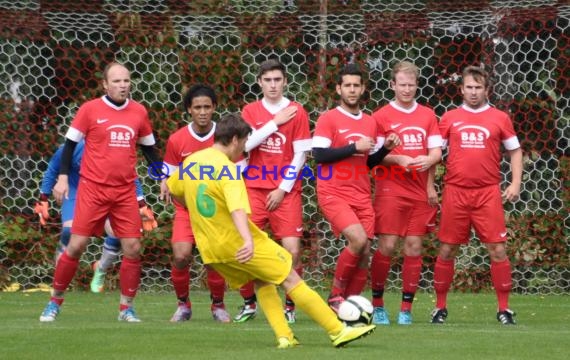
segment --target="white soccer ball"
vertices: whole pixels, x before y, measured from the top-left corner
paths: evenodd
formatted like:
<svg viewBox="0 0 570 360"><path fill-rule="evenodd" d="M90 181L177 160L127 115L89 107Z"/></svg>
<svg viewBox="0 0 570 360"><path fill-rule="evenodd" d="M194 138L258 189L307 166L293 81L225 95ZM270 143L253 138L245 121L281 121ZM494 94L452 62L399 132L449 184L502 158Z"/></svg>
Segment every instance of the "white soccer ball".
<svg viewBox="0 0 570 360"><path fill-rule="evenodd" d="M340 304L337 315L340 320L351 326L362 325L369 325L372 321L373 306L367 298L359 295L353 295L348 297L345 301Z"/></svg>

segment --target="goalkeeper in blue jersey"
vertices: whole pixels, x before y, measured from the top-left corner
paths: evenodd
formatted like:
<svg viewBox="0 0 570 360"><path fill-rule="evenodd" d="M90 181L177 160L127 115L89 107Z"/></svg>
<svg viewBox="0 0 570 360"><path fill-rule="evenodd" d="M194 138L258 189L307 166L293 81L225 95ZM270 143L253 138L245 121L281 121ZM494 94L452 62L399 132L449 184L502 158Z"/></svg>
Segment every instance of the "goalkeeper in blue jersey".
<svg viewBox="0 0 570 360"><path fill-rule="evenodd" d="M80 177L79 171L84 148L84 142L82 141L77 144L74 150L69 176L69 194L68 199L64 197L61 207L61 213L62 229L59 244L56 250L56 262L65 249L69 242L71 234L71 228L73 220L77 189ZM118 258L121 247L120 240L114 236L112 229L108 220L105 222L105 230L106 234L103 246L103 251L100 259L93 264L94 273L90 285L91 292L98 293L103 292L106 272ZM40 200L35 204L34 212L39 215L41 225L45 225L50 218L48 201L58 177L63 147L59 147L50 160L42 181L40 192ZM139 179L135 179L136 195L139 203L141 213L153 215L144 201L144 196ZM150 231L157 226L156 222L152 216L150 221L143 221L144 230Z"/></svg>

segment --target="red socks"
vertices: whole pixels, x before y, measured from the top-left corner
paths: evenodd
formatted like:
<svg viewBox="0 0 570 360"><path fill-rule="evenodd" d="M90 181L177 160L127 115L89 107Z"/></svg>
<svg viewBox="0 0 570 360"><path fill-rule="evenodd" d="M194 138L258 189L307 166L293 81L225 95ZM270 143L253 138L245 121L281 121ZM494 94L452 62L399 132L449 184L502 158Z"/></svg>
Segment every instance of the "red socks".
<svg viewBox="0 0 570 360"><path fill-rule="evenodd" d="M213 303L223 305L225 290L225 281L223 277L217 272L213 269L209 267L206 268L207 274L207 279L208 285Z"/></svg>
<svg viewBox="0 0 570 360"><path fill-rule="evenodd" d="M357 267L345 290L345 298L352 295L360 295L366 285L368 278L368 267L364 268Z"/></svg>
<svg viewBox="0 0 570 360"><path fill-rule="evenodd" d="M141 263L140 259L133 259L127 258L123 256L121 264L119 273L120 277L120 281L121 295L132 298L136 296L140 284L141 270Z"/></svg>
<svg viewBox="0 0 570 360"><path fill-rule="evenodd" d="M391 258L382 254L378 249L373 255L371 265L371 287L373 296L372 303L374 307L384 307L383 295L384 287L390 270L390 266Z"/></svg>
<svg viewBox="0 0 570 360"><path fill-rule="evenodd" d="M419 280L421 275L422 261L422 256L404 256L404 259L402 271L402 292L403 294L401 306L401 311L411 311L413 300L419 284Z"/></svg>
<svg viewBox="0 0 570 360"><path fill-rule="evenodd" d="M77 269L78 269L79 259L72 258L67 254L66 250L60 257L56 264L54 276L53 286L54 290L60 292L64 292L68 287L76 273Z"/></svg>
<svg viewBox="0 0 570 360"><path fill-rule="evenodd" d="M172 265L171 270L171 279L175 292L177 299L188 299L189 295L189 287L190 279L189 266L184 267L183 269L179 269Z"/></svg>
<svg viewBox="0 0 570 360"><path fill-rule="evenodd" d="M356 255L351 253L349 249L345 247L338 257L336 270L334 276L333 285L331 293L332 296L339 295L344 296L345 294L346 288L349 282L353 277L354 273L356 270L360 257Z"/></svg>
<svg viewBox="0 0 570 360"><path fill-rule="evenodd" d="M510 263L508 258L501 262L491 262L491 279L496 292L497 297L498 301L498 311L503 311L509 308L508 303L510 292L512 288L512 277Z"/></svg>
<svg viewBox="0 0 570 360"><path fill-rule="evenodd" d="M434 288L437 297L436 306L438 309L446 308L447 299L447 295L449 291L453 278L454 274L454 259L448 260L442 260L438 255L434 269Z"/></svg>
<svg viewBox="0 0 570 360"><path fill-rule="evenodd" d="M243 299L248 299L254 297L255 293L254 284L253 282L249 282L241 287L239 290L240 294L241 295Z"/></svg>

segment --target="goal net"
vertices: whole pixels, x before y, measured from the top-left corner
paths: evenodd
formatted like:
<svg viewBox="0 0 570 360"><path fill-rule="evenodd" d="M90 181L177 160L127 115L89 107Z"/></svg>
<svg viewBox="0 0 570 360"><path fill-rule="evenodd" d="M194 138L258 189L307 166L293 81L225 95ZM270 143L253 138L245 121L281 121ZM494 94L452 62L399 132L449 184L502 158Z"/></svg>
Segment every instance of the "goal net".
<svg viewBox="0 0 570 360"><path fill-rule="evenodd" d="M47 162L60 143L75 112L84 101L102 94L101 73L105 64L115 59L124 63L132 70L133 97L148 107L161 152L169 135L188 121L181 106L181 96L193 83L202 82L215 86L219 101L218 115L239 110L245 103L258 99L261 93L255 79L258 63L275 56L288 67L287 95L304 105L310 114L311 128L321 112L335 105L335 75L341 65L350 61L364 65L369 72L364 107L370 113L394 97L389 87L390 67L398 60L409 59L421 68L418 101L433 108L439 116L463 101L456 81L466 65L480 65L492 73L491 103L510 114L524 151L524 170L521 200L505 206L509 234L508 251L513 266L514 290L521 293L568 293L570 289L569 145L570 129L570 3L562 0L467 0L463 1L407 0L260 0L128 1L90 0L75 2L59 0L17 0L0 2L0 197L0 288L14 281L29 289L52 280L54 252L60 232L56 205L52 202L52 222L41 228L32 211ZM304 181L304 214L303 258L306 280L323 290L328 289L337 258L345 240L335 238L317 206L314 181ZM170 238L172 211L158 200L159 185L149 177L142 161L139 170L148 202L159 217L159 228L143 238L143 291L170 291ZM462 249L457 261L454 288L465 292L490 289L489 260L485 248L474 240ZM94 238L82 260L73 287L86 289L91 275L91 264L101 252L102 239ZM433 235L425 243L421 288L431 290L437 241ZM393 259L388 288L400 288L402 259L400 254ZM204 271L197 253L192 266L192 287L204 287ZM504 185L510 179L508 158L502 162ZM117 286L117 270L106 279L109 289ZM440 186L442 172L439 168L437 179Z"/></svg>

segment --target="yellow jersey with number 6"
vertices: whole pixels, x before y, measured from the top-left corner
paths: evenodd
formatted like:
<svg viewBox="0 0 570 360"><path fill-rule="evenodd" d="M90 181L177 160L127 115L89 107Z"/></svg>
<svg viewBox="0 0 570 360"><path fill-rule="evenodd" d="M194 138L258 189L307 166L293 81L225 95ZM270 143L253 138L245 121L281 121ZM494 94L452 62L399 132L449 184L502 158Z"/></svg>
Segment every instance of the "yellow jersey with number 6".
<svg viewBox="0 0 570 360"><path fill-rule="evenodd" d="M234 210L243 209L249 214L251 213L247 192L242 176L237 167L225 154L214 148L208 148L197 152L186 158L183 163L168 179L167 184L172 195L184 199L189 212L196 243L204 263L222 263L235 261L235 256L238 250L243 244L243 240L234 225L231 215ZM270 240L267 235L248 219L250 230L254 240L254 246L259 241Z"/></svg>

